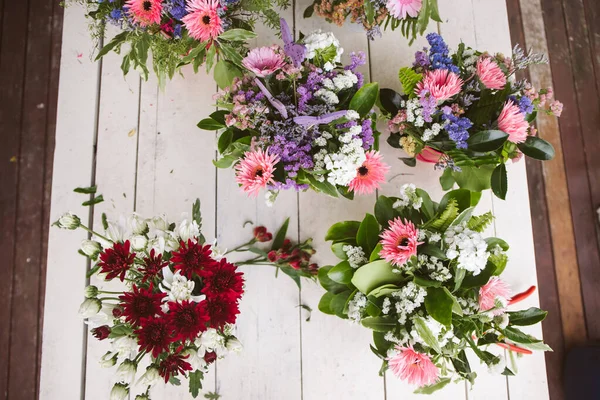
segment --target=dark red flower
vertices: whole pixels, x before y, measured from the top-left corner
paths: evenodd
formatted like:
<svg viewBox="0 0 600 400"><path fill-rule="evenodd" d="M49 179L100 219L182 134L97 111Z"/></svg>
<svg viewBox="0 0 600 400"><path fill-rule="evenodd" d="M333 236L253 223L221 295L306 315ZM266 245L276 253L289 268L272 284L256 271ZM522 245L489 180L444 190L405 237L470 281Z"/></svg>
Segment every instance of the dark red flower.
<svg viewBox="0 0 600 400"><path fill-rule="evenodd" d="M205 331L210 318L206 310L205 302L198 303L185 300L180 303L174 302L169 302L169 309L168 318L175 331L175 340L194 340L200 332Z"/></svg>
<svg viewBox="0 0 600 400"><path fill-rule="evenodd" d="M92 334L95 338L99 340L103 340L107 338L111 332L111 330L109 326L105 325L98 327L91 330Z"/></svg>
<svg viewBox="0 0 600 400"><path fill-rule="evenodd" d="M149 257L144 258L144 265L139 268L139 271L144 274L142 281L145 282L148 280L153 280L155 277L160 276L162 268L168 265L168 262L164 262L162 259L162 254L155 255L155 251L153 248L150 252Z"/></svg>
<svg viewBox="0 0 600 400"><path fill-rule="evenodd" d="M278 253L274 250L271 250L267 255L268 260L272 262L273 262L277 261L279 257Z"/></svg>
<svg viewBox="0 0 600 400"><path fill-rule="evenodd" d="M185 241L180 241L180 246L179 251L173 251L171 261L173 263L176 270L181 270L181 274L190 279L195 275L203 276L203 270L216 264L216 261L210 256L211 254L210 245L203 246L189 239L186 246Z"/></svg>
<svg viewBox="0 0 600 400"><path fill-rule="evenodd" d="M204 361L209 365L213 363L217 358L217 354L213 351L209 352L206 352L204 356Z"/></svg>
<svg viewBox="0 0 600 400"><path fill-rule="evenodd" d="M130 241L126 241L123 243L114 243L113 247L104 250L100 255L100 261L98 265L101 269L101 273L107 273L106 280L111 280L118 276L121 281L124 281L125 275L126 273L134 263L135 253L130 253Z"/></svg>
<svg viewBox="0 0 600 400"><path fill-rule="evenodd" d="M165 316L159 317L153 317L143 318L140 322L141 327L134 332L138 337L138 343L140 347L140 351L144 351L151 352L153 357L157 358L161 353L168 350L170 344L174 341L173 334L173 329L168 320Z"/></svg>
<svg viewBox="0 0 600 400"><path fill-rule="evenodd" d="M237 314L239 314L239 307L237 301L228 298L223 296L219 296L214 298L209 298L205 300L206 304L206 308L210 317L210 326L216 329L221 328L226 324L235 324Z"/></svg>
<svg viewBox="0 0 600 400"><path fill-rule="evenodd" d="M267 231L267 228L263 226L254 227L253 234L255 238L258 242L267 242L273 239L271 238L273 237L271 233Z"/></svg>
<svg viewBox="0 0 600 400"><path fill-rule="evenodd" d="M201 291L209 298L213 298L219 296L224 296L232 300L236 300L240 298L243 292L243 285L244 281L242 272L237 272L237 267L221 258L220 262L206 270L203 281L205 286Z"/></svg>
<svg viewBox="0 0 600 400"><path fill-rule="evenodd" d="M118 318L120 318L123 314L123 309L120 307L116 306L116 307L112 309L112 313L113 317Z"/></svg>
<svg viewBox="0 0 600 400"><path fill-rule="evenodd" d="M179 353L168 355L164 360L160 362L159 367L159 373L165 380L166 384L172 376L176 376L180 373L185 374L186 371L190 371L193 369L190 363L184 360L189 356L184 356Z"/></svg>
<svg viewBox="0 0 600 400"><path fill-rule="evenodd" d="M154 293L152 283L148 289L140 289L134 284L132 287L133 292L126 292L118 298L122 301L119 305L123 310L122 315L126 316L126 321L137 325L141 319L144 318L154 316L162 313L161 306L161 301L167 294L160 292Z"/></svg>

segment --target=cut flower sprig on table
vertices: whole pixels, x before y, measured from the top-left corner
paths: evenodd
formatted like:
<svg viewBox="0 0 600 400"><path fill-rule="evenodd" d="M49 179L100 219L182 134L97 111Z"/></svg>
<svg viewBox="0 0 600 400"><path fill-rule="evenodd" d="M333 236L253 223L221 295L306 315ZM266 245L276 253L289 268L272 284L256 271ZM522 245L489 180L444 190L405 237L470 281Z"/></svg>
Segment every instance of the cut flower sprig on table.
<svg viewBox="0 0 600 400"><path fill-rule="evenodd" d="M341 261L337 265L320 267L318 278L326 292L320 300L319 308L322 312L355 322L373 330L372 351L383 360L381 373L389 368L395 376L417 387L417 393L430 393L443 387L453 380L467 380L473 384L477 380L466 354L471 350L490 370L507 375L516 373L515 355L530 354L534 350L551 350L541 341L523 332L519 327L539 323L548 313L537 308L513 311L511 306L531 294L535 287L517 295L501 277L508 261L508 244L502 239L493 237L485 238L482 233L494 218L490 212L477 216L472 213L480 195L463 189L448 192L439 203L433 202L427 193L411 184L402 185L398 197L379 196L373 214L367 214L362 221L345 221L334 224L327 233L326 240L332 241L332 250ZM508 360L503 357L504 349L508 350Z"/></svg>
<svg viewBox="0 0 600 400"><path fill-rule="evenodd" d="M389 168L382 160L377 148L376 118L372 109L376 102L379 90L377 83L364 84L364 78L357 68L367 62L364 53L352 53L350 65L340 64L343 51L338 40L329 32L315 31L294 43L287 23L282 18L281 27L284 46L276 45L252 49L242 63L245 68L244 77L234 79L234 84L215 96L220 109L198 123L199 128L210 130L222 130L218 142L218 150L222 157L214 163L219 168L234 168L237 181L243 191L255 197L264 188L268 203L272 202L280 190L290 189L301 190L311 189L336 197L340 194L351 199L356 194L372 193L385 180L384 176Z"/></svg>
<svg viewBox="0 0 600 400"><path fill-rule="evenodd" d="M276 9L288 7L288 0L278 0L271 2L255 0L67 0L65 4L80 3L86 7L92 36L99 43L105 36L107 26L114 26L121 31L103 45L96 57L96 61L111 51L124 54L121 69L125 75L132 69L137 69L146 80L149 74L148 57L152 58L152 66L162 86L167 78L171 79L184 65L192 64L196 73L200 65L205 64L208 72L215 65L215 75L216 81L224 86L230 83L233 76L241 74L239 64L243 56L247 51L245 44L247 40L257 37L252 28L257 20L275 28L280 20Z"/></svg>
<svg viewBox="0 0 600 400"><path fill-rule="evenodd" d="M252 239L229 252L215 242L207 244L201 232L202 221L198 199L193 206L191 219L186 216L177 224L169 222L165 216L144 219L135 213L113 222L102 214L103 234L85 226L77 215L66 213L53 224L57 227L70 230L83 229L89 232L89 237L82 242L79 252L93 261L87 277L96 276L107 285L97 283L84 289L85 299L78 310L96 339L109 342L111 349L98 361L105 367L116 366L115 383L110 398L125 399L135 383L145 390L135 398L150 399L150 389L159 382L180 385L180 378L188 378L190 394L196 398L201 388L204 375L215 360L242 349L242 345L234 335L240 300L244 292L244 276L237 266L260 264L271 265L285 272L298 283L301 276L311 277L316 274L317 266L309 262L314 251L309 241L297 244L285 239L286 229L279 229L269 252L261 251L256 257L240 262L228 262L225 255L235 252L258 253L255 243L271 241L272 235L263 227L255 227ZM96 187L75 189L77 193L95 194ZM103 202L102 196L94 196L85 206Z"/></svg>
<svg viewBox="0 0 600 400"><path fill-rule="evenodd" d="M519 161L523 155L540 160L551 160L554 156L554 150L551 144L538 136L534 123L538 113L560 116L563 104L553 99L552 88L538 90L525 80L516 81L513 75L518 71L526 69L530 65L548 62L545 57L531 52L526 53L516 45L510 57L499 53L493 54L479 52L461 43L457 51L452 54L441 36L431 32L427 37L430 47L416 52L413 66L400 69L399 76L404 94L400 94L390 89L382 89L380 93L380 105L387 119L390 135L387 140L391 146L404 150L408 157L402 160L408 165L413 166L419 161L435 164L435 168L444 170L440 180L445 191L457 183L459 187L475 191L491 189L497 197L505 199L508 186L506 163Z"/></svg>

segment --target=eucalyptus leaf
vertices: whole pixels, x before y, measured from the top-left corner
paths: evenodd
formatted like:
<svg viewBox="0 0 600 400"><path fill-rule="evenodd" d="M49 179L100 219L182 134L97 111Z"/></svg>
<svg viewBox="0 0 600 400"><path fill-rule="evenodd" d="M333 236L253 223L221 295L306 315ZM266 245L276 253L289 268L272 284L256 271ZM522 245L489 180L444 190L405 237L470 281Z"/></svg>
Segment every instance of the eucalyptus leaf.
<svg viewBox="0 0 600 400"><path fill-rule="evenodd" d="M226 31L219 35L218 39L230 41L245 41L257 37L257 33L243 29L235 28L237 29L230 29Z"/></svg>
<svg viewBox="0 0 600 400"><path fill-rule="evenodd" d="M414 391L415 394L431 394L437 391L442 389L451 382L451 378L440 378L435 384L429 385L424 386L419 388Z"/></svg>

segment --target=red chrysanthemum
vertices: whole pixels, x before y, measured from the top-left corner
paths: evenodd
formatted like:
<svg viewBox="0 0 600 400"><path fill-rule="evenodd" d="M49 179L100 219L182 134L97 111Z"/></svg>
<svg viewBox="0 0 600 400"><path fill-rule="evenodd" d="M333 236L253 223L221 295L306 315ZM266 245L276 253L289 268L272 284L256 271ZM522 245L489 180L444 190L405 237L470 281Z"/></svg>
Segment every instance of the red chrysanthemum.
<svg viewBox="0 0 600 400"><path fill-rule="evenodd" d="M170 344L174 341L173 334L173 329L167 318L163 316L164 317L151 317L142 319L140 322L141 327L134 332L138 338L138 344L140 347L140 351L144 351L151 352L153 357L157 358L162 352L168 351Z"/></svg>
<svg viewBox="0 0 600 400"><path fill-rule="evenodd" d="M205 302L196 303L185 300L180 303L174 302L168 302L169 309L168 318L175 331L175 340L193 340L197 337L199 333L207 329L207 324L210 319L205 306Z"/></svg>
<svg viewBox="0 0 600 400"><path fill-rule="evenodd" d="M167 294L160 292L154 293L152 283L148 289L139 288L134 284L132 287L133 292L126 292L118 298L122 301L119 305L122 309L122 315L125 316L127 322L134 324L138 324L141 319L154 316L162 313L161 306L161 301Z"/></svg>
<svg viewBox="0 0 600 400"><path fill-rule="evenodd" d="M178 251L173 251L171 261L174 265L175 270L180 270L182 275L186 276L188 279L192 279L194 275L204 276L203 271L207 268L215 265L216 261L211 256L211 246L209 245L203 246L188 239L187 244L183 241L180 241L180 247Z"/></svg>
<svg viewBox="0 0 600 400"><path fill-rule="evenodd" d="M107 273L106 280L111 280L118 276L121 281L124 281L125 275L126 273L134 263L135 253L130 253L130 242L126 241L123 243L115 243L112 248L105 249L100 255L100 261L98 265L101 269L101 273Z"/></svg>
<svg viewBox="0 0 600 400"><path fill-rule="evenodd" d="M216 329L221 328L226 324L235 324L237 314L239 314L239 307L237 301L231 300L224 296L220 296L215 298L205 300L206 304L206 308L210 317L210 326Z"/></svg>
<svg viewBox="0 0 600 400"><path fill-rule="evenodd" d="M204 287L201 291L209 298L214 298L219 296L223 296L231 300L236 300L240 298L243 293L243 285L244 281L242 272L237 272L237 266L227 262L226 259L221 259L219 263L206 270L204 277Z"/></svg>
<svg viewBox="0 0 600 400"><path fill-rule="evenodd" d="M156 255L154 248L150 252L149 257L144 258L144 265L139 268L139 271L143 273L142 281L145 282L153 279L160 276L162 268L168 265L168 262L164 262L162 259L162 254Z"/></svg>
<svg viewBox="0 0 600 400"><path fill-rule="evenodd" d="M180 352L167 356L164 360L160 362L159 367L159 373L164 379L166 384L172 376L176 376L180 373L185 374L185 372L193 370L191 364L184 360L190 356L183 356Z"/></svg>

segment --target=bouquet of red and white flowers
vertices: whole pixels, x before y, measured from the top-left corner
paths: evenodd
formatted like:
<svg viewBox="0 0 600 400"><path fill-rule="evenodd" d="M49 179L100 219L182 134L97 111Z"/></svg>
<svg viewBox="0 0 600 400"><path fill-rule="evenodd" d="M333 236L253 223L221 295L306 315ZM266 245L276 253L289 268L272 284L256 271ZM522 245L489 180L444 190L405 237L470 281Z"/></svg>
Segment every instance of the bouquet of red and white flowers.
<svg viewBox="0 0 600 400"><path fill-rule="evenodd" d="M512 363L514 354L530 354L532 350L551 350L544 343L520 330L517 326L532 325L543 320L547 313L537 308L510 312L508 307L532 293L534 287L521 294L513 295L509 286L500 277L507 264L508 243L498 238L484 238L482 232L494 218L489 212L479 216L472 215L477 195L463 188L447 193L438 204L432 201L426 192L411 185L403 185L399 197L378 196L374 215L367 214L363 221L347 221L336 223L329 230L325 239L333 241L332 250L341 260L338 265L322 267L319 271L320 284L327 290L318 306L322 312L353 321L373 330L372 351L383 360L382 372L388 368L399 378L417 386L419 393L428 393L441 388L454 379L465 379L473 383L477 375L471 370L466 352L472 350L479 359L491 369L511 376L517 371L495 348L508 349Z"/></svg>

